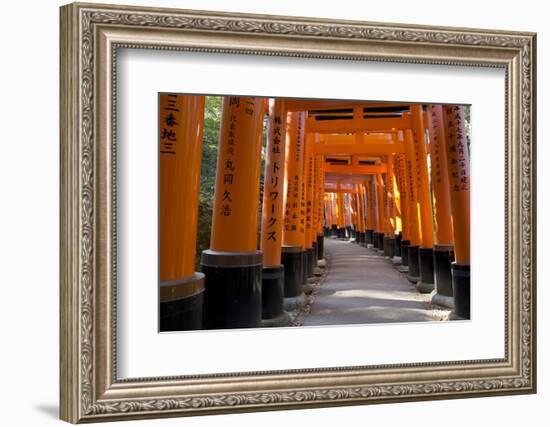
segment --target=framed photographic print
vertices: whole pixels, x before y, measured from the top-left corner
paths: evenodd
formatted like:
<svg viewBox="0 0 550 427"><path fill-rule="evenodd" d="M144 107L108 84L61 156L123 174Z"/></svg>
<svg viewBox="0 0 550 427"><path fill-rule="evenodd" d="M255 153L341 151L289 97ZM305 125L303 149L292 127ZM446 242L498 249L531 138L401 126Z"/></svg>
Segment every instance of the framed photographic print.
<svg viewBox="0 0 550 427"><path fill-rule="evenodd" d="M510 394L536 392L535 181L535 33L435 27L76 3L61 7L61 340L60 347L61 418L71 423Z"/></svg>

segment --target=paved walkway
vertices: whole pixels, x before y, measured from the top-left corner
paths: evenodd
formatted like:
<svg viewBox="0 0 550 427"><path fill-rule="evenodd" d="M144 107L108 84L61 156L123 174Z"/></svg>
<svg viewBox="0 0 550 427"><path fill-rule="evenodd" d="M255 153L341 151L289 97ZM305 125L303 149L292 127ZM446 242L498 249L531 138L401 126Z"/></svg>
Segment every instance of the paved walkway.
<svg viewBox="0 0 550 427"><path fill-rule="evenodd" d="M427 295L419 294L403 275L397 271L390 260L378 254L376 250L362 247L354 243L325 237L325 254L328 258L328 272L310 308L310 313L303 317L303 326L347 324L430 321L439 320L438 311L426 302Z"/></svg>

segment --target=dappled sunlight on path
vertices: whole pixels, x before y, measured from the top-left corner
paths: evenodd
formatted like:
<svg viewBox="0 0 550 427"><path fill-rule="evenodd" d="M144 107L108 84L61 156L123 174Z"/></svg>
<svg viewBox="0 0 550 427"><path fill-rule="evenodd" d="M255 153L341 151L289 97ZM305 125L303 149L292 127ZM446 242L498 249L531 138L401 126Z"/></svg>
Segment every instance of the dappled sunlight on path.
<svg viewBox="0 0 550 427"><path fill-rule="evenodd" d="M373 323L400 322L434 321L441 320L440 311L435 309L426 300L426 296L419 293L402 274L395 269L391 261L381 255L374 249L370 249L345 241L325 237L325 251L328 261L328 274L319 289L308 314L303 319L303 326Z"/></svg>

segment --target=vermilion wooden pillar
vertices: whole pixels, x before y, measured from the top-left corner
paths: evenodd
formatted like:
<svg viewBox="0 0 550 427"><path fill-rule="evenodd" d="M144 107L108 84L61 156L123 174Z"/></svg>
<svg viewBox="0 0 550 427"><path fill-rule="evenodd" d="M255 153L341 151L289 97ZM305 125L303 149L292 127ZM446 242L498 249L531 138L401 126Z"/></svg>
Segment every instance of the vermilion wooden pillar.
<svg viewBox="0 0 550 427"><path fill-rule="evenodd" d="M204 291L204 274L195 271L195 265L199 194L204 110L205 100L204 96L191 96L171 94L164 94L160 96L159 137L160 149L159 172L159 267L160 282L159 291L160 315L160 331L167 331L201 329Z"/></svg>
<svg viewBox="0 0 550 427"><path fill-rule="evenodd" d="M419 250L420 276L420 281L417 286L418 290L423 293L430 293L434 288L433 246L434 242L434 228L432 206L432 200L430 188L427 163L426 134L426 126L422 109L422 105L415 104L410 107L411 111L413 136L415 144L415 149L417 156L418 184L420 211L422 234L422 244Z"/></svg>
<svg viewBox="0 0 550 427"><path fill-rule="evenodd" d="M222 118L218 151L210 249L203 251L201 265L206 276L205 285L205 328L221 328L255 327L260 325L262 306L261 290L262 254L257 248L258 232L259 185L261 161L261 142L264 114L264 98L238 97L223 97Z"/></svg>
<svg viewBox="0 0 550 427"><path fill-rule="evenodd" d="M435 213L435 231L436 241L434 245L434 269L436 293L432 299L436 303L452 307L454 304L453 300L451 266L454 259L454 241L453 236L449 181L448 177L443 110L441 105L430 105L427 109L430 139L431 172L433 195L433 202Z"/></svg>
<svg viewBox="0 0 550 427"><path fill-rule="evenodd" d="M285 155L285 209L282 254L282 260L285 270L285 311L294 311L303 305L305 296L302 289L304 272L305 221L304 200L305 187L303 183L304 175L305 140L305 112L288 112L287 117L287 147Z"/></svg>
<svg viewBox="0 0 550 427"><path fill-rule="evenodd" d="M404 134L404 139L406 152L407 176L408 212L407 216L410 228L410 243L408 251L408 279L413 283L417 283L420 279L419 250L422 240L420 213L420 209L418 197L418 178L417 157L415 149L414 142L411 130L407 129Z"/></svg>
<svg viewBox="0 0 550 427"><path fill-rule="evenodd" d="M284 206L285 160L286 142L286 111L283 99L269 99L269 105L264 180L262 213L261 248L263 255L262 288L262 326L281 326L289 323L290 318L283 308L284 296L284 267L281 263L281 247L283 238Z"/></svg>
<svg viewBox="0 0 550 427"><path fill-rule="evenodd" d="M452 271L454 306L455 315L462 318L470 318L470 182L469 149L467 143L464 118L464 106L444 106L444 113L447 131L445 141L446 145L447 165L450 193L451 206L453 221L453 234L455 246L455 261L452 265Z"/></svg>

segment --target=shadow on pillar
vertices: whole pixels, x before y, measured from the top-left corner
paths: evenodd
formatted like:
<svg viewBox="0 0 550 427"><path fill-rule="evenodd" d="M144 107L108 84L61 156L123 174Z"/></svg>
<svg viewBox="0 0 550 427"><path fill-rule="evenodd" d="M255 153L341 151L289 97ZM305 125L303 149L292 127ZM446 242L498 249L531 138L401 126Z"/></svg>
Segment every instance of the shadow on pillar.
<svg viewBox="0 0 550 427"><path fill-rule="evenodd" d="M430 293L434 290L435 286L434 281L434 256L432 248L425 248L421 247L419 250L419 259L420 277L420 281L417 285L417 290L421 293Z"/></svg>
<svg viewBox="0 0 550 427"><path fill-rule="evenodd" d="M249 328L261 326L262 300L262 253L258 251L249 253L231 253L206 250L202 252L201 268L206 277L205 286L203 323L205 329Z"/></svg>
<svg viewBox="0 0 550 427"><path fill-rule="evenodd" d="M266 327L287 326L290 322L290 317L284 310L284 279L285 273L284 264L276 267L264 267L262 271L262 315L261 326Z"/></svg>
<svg viewBox="0 0 550 427"><path fill-rule="evenodd" d="M436 292L431 299L433 303L453 309L454 307L451 266L454 259L454 249L452 245L434 245L434 265L435 287Z"/></svg>
<svg viewBox="0 0 550 427"><path fill-rule="evenodd" d="M304 304L305 299L305 295L302 288L303 284L303 271L304 267L303 262L303 255L302 247L300 246L283 245L281 249L282 251L281 256L284 267L284 311L291 312L297 310Z"/></svg>
<svg viewBox="0 0 550 427"><path fill-rule="evenodd" d="M407 279L412 283L416 284L420 279L419 253L419 246L409 246L408 249L408 269L409 267Z"/></svg>
<svg viewBox="0 0 550 427"><path fill-rule="evenodd" d="M204 287L204 274L196 272L192 275L178 280L164 281L160 283L159 290L159 332L194 330L199 330L203 328L203 323L202 319L203 315Z"/></svg>
<svg viewBox="0 0 550 427"><path fill-rule="evenodd" d="M470 265L459 265L454 262L452 264L452 281L454 305L453 318L458 319L470 319Z"/></svg>

